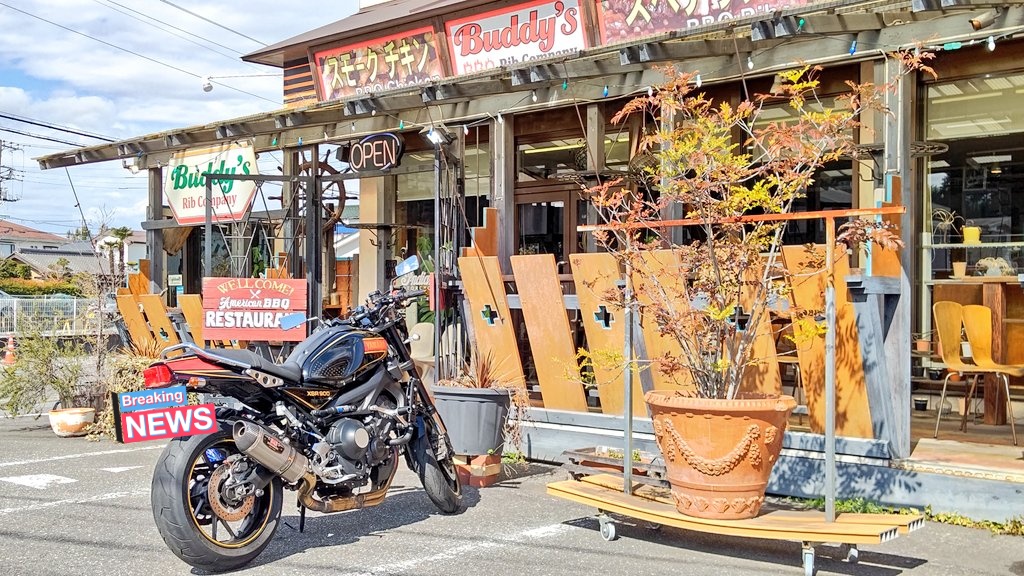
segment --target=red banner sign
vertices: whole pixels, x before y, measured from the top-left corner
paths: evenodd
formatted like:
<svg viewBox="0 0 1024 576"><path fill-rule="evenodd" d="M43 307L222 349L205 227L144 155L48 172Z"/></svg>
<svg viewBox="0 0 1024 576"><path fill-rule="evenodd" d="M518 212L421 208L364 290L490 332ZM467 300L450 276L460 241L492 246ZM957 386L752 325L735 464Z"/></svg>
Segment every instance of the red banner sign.
<svg viewBox="0 0 1024 576"><path fill-rule="evenodd" d="M511 65L535 59L574 54L587 47L586 36L578 0L538 0L533 2L500 9L447 22L446 29L452 64L456 75L466 74L497 67Z"/></svg>
<svg viewBox="0 0 1024 576"><path fill-rule="evenodd" d="M614 44L644 36L710 25L719 22L771 13L781 9L809 5L813 0L667 0L656 2L648 0L601 0L598 4L601 39L603 44Z"/></svg>
<svg viewBox="0 0 1024 576"><path fill-rule="evenodd" d="M216 417L216 406L212 404L202 404L141 411L120 413L118 439L124 443L129 443L186 436L209 434L215 432L218 428Z"/></svg>
<svg viewBox="0 0 1024 576"><path fill-rule="evenodd" d="M316 52L313 59L320 88L321 101L326 101L387 90L425 84L442 78L445 74L440 60L435 33L430 26L391 36Z"/></svg>
<svg viewBox="0 0 1024 576"><path fill-rule="evenodd" d="M286 331L280 327L280 320L282 316L298 312L305 312L307 295L306 280L258 278L203 278L203 339L208 340L289 341L302 341L305 337L305 330L302 326Z"/></svg>

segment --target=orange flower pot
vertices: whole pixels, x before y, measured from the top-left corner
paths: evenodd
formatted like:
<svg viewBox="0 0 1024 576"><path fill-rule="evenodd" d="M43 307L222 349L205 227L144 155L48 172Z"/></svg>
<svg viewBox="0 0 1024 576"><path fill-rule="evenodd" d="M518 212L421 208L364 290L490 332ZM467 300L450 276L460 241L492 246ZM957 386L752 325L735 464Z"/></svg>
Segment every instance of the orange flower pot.
<svg viewBox="0 0 1024 576"><path fill-rule="evenodd" d="M651 410L657 442L664 457L672 493L678 511L689 516L714 519L740 519L756 517L761 507L770 473L781 451L783 435L790 414L797 404L792 396L766 397L743 397L733 400L697 398L680 393L651 391L645 397Z"/></svg>

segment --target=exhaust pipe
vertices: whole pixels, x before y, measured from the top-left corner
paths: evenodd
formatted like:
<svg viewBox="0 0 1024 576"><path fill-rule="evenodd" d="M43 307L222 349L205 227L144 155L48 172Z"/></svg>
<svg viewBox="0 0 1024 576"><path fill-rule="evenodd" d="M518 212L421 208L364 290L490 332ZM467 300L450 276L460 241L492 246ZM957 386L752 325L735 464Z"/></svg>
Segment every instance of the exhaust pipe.
<svg viewBox="0 0 1024 576"><path fill-rule="evenodd" d="M246 421L237 421L232 428L232 435L238 449L266 468L290 483L295 483L306 476L308 465L308 459L291 445L287 444L269 429L257 423Z"/></svg>
<svg viewBox="0 0 1024 576"><path fill-rule="evenodd" d="M298 489L298 499L304 507L317 512L330 513L375 506L382 502L393 480L398 465L392 467L390 474L379 488L369 492L348 497L330 497L322 500L313 494L318 481L315 474L308 470L308 459L291 445L285 443L271 430L257 423L246 421L237 421L232 428L232 435L239 450L272 472L290 483L300 482ZM398 457L397 451L394 455L396 462Z"/></svg>

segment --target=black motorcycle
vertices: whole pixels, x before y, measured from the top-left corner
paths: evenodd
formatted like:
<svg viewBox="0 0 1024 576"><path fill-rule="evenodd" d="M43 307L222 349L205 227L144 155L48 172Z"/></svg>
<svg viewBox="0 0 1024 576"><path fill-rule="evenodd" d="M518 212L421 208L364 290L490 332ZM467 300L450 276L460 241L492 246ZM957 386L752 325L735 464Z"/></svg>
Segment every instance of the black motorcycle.
<svg viewBox="0 0 1024 576"><path fill-rule="evenodd" d="M151 500L155 522L164 541L177 556L194 567L212 571L232 570L250 562L268 545L278 526L285 488L296 490L302 531L306 509L327 513L370 507L383 502L402 456L418 475L428 497L442 513L456 513L461 507L460 485L447 432L411 358L406 327L398 312L408 300L424 295L422 291L395 290L388 294L371 293L367 306L356 309L347 319L325 322L295 348L282 365L245 350L207 350L190 343L165 349L163 359L144 371L149 389L184 384L192 391L216 394L237 399L242 407L217 409L218 432L208 435L172 439L159 458L152 483ZM282 327L302 326L309 318L283 317ZM399 265L415 269L415 257Z"/></svg>

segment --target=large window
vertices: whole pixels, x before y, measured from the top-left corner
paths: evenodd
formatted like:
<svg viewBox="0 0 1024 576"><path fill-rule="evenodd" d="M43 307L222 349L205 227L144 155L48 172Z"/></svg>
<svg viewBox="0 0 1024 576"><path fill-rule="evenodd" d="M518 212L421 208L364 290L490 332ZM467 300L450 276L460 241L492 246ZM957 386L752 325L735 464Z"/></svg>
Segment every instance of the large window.
<svg viewBox="0 0 1024 576"><path fill-rule="evenodd" d="M948 151L928 158L923 220L932 245L937 246L931 255L936 275L948 270L951 259L966 257L969 266L982 257L1002 257L1016 269L1024 265L1024 147L1024 73L1000 76L990 75L930 85L927 89L926 139L948 145ZM980 226L982 244L999 243L992 247L971 248L969 253L958 257L958 249L940 247L961 242L963 225ZM941 222L951 214L955 220L954 227L944 226Z"/></svg>

